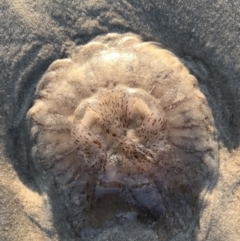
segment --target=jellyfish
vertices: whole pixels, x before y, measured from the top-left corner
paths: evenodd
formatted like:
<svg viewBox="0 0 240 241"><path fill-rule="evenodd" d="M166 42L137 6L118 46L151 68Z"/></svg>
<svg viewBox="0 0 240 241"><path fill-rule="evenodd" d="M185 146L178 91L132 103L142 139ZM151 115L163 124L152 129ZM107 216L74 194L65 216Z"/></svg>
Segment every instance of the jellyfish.
<svg viewBox="0 0 240 241"><path fill-rule="evenodd" d="M197 80L174 54L155 42L145 42L137 35L131 33L123 34L113 33L97 37L85 45L74 48L68 58L54 61L39 82L36 91L33 104L27 114L32 143L32 156L34 164L44 171L54 183L54 188L58 189L66 209L70 226L80 238L87 229L99 229L118 219L120 213L124 213L125 217L135 217L137 221L150 220L155 223L156 229L163 224L167 227L183 228L183 224L197 216L198 206L217 174L218 160L218 148L217 133L212 113L206 98L201 91Z"/></svg>

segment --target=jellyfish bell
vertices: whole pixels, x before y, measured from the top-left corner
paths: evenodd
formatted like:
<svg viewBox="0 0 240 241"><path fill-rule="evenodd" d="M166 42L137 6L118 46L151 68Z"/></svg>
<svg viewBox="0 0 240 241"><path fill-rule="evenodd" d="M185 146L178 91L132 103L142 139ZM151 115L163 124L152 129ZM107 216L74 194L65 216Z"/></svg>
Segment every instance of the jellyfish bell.
<svg viewBox="0 0 240 241"><path fill-rule="evenodd" d="M136 213L137 218L142 213L148 213L147 217L155 221L168 222L168 218L173 216L175 227L180 228L182 223L197 216L196 201L202 199L202 193L208 189L217 173L218 153L217 135L213 117L206 98L200 90L196 79L175 55L152 42L143 42L139 36L132 34L108 34L96 38L89 43L75 48L69 58L55 61L49 68L38 84L33 105L27 115L30 125L33 147L33 158L37 165L45 171L55 183L54 188L61 190L62 199L70 220L70 225L80 235L83 229L105 225L110 220L116 220L119 212ZM106 217L103 223L103 214L97 215L104 211Z"/></svg>

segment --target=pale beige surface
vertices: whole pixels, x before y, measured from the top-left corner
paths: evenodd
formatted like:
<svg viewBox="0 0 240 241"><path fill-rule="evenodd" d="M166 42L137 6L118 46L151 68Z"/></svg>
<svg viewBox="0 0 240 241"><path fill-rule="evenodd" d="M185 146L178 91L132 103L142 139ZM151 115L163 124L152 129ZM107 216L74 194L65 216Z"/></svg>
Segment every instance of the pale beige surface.
<svg viewBox="0 0 240 241"><path fill-rule="evenodd" d="M58 240L56 233L53 229L51 222L51 212L50 207L48 203L47 197L42 196L26 187L19 179L11 164L8 162L7 158L2 158L1 162L0 179L1 180L0 187L0 196L1 200L0 205L0 217L1 227L0 225L1 238L0 240L44 240ZM4 154L3 148L1 144L1 153Z"/></svg>
<svg viewBox="0 0 240 241"><path fill-rule="evenodd" d="M40 1L35 2L14 0L8 1L3 0L0 5L1 16L0 43L0 76L0 126L1 150L0 173L0 241L39 240L67 240L58 225L58 215L55 211L51 212L52 205L36 184L38 179L37 173L33 172L28 163L29 157L29 149L22 144L28 138L24 130L25 126L25 116L33 98L35 87L41 76L49 65L56 59L65 57L64 51L70 46L75 44L84 44L95 36L109 32L126 32L131 31L141 35L148 40L153 40L161 42L168 48L180 56L190 60L190 65L203 83L203 90L209 100L220 135L221 142L219 176L218 182L209 197L208 202L200 220L200 226L195 237L187 233L180 236L174 240L239 241L240 233L240 184L239 180L240 174L239 132L240 114L239 109L240 51L239 34L240 22L238 10L240 3L234 0L213 2L205 1L153 1L149 2L141 1L109 1L105 0L97 1ZM147 230L136 227L137 234L129 230L125 231L120 227L116 227L102 234L97 240L141 240L157 240L153 233Z"/></svg>

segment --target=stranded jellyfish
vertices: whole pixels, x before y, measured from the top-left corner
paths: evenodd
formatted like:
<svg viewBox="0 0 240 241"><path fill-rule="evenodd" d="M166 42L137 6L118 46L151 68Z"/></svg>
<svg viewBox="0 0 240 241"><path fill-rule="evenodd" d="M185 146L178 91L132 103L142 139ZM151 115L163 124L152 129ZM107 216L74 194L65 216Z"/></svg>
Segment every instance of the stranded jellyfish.
<svg viewBox="0 0 240 241"><path fill-rule="evenodd" d="M27 115L30 125L31 136L33 145L32 152L33 161L54 183L53 187L60 191L61 199L66 210L68 223L77 236L83 237L87 230L98 230L115 222L121 215L128 219L132 218L137 222L150 221L154 223L156 232L160 227L182 229L199 215L199 203L203 201L204 194L210 189L217 172L218 152L216 131L213 117L206 98L200 90L196 79L173 53L164 49L154 42L143 42L138 35L130 34L108 34L96 38L87 44L73 49L69 58L53 62L38 84L33 104Z"/></svg>

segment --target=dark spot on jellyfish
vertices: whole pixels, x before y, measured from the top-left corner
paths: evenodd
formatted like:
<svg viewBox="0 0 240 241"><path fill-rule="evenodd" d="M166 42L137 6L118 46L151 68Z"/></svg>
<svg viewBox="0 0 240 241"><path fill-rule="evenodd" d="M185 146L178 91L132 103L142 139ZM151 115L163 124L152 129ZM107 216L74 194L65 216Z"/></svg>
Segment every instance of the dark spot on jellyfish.
<svg viewBox="0 0 240 241"><path fill-rule="evenodd" d="M169 240L182 231L185 232L196 220L200 213L200 203L204 201L204 197L217 174L218 154L217 135L214 120L206 99L198 87L197 81L174 54L151 42L143 42L139 36L132 34L110 34L98 37L89 43L73 50L69 58L55 61L49 68L38 84L33 104L27 115L32 139L34 163L47 174L49 180L45 189L50 198L52 193L59 193L59 200L66 210L65 222L69 216L72 221L67 225L59 225L74 230L75 239L83 239L86 230L93 230L98 233L118 221L117 214L121 212L126 213L126 222L133 223L140 220L128 220L132 211L143 217L141 221L153 223L157 233L165 233ZM73 84L78 80L80 88L75 88ZM48 88L42 83L49 82ZM56 211L58 205L52 205ZM91 235L84 240L91 240ZM89 77L90 72L95 78ZM58 185L51 185L52 181Z"/></svg>

